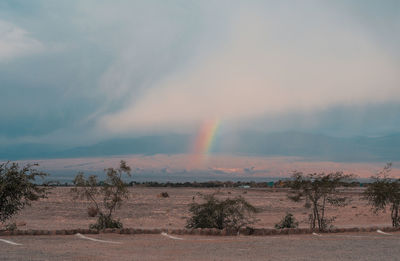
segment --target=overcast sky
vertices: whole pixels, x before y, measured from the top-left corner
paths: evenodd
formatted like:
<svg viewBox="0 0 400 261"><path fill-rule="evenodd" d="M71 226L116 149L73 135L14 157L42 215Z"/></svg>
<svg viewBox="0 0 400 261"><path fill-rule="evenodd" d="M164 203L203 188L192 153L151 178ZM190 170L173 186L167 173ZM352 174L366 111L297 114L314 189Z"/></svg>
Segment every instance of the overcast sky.
<svg viewBox="0 0 400 261"><path fill-rule="evenodd" d="M115 137L170 133L193 133L203 121L218 119L226 132L245 129L269 132L295 130L341 136L365 135L370 136L384 135L400 131L400 2L396 0L376 1L192 1L129 1L69 0L63 1L41 0L1 0L0 5L0 144L10 144L22 142L39 142L59 144L82 144Z"/></svg>

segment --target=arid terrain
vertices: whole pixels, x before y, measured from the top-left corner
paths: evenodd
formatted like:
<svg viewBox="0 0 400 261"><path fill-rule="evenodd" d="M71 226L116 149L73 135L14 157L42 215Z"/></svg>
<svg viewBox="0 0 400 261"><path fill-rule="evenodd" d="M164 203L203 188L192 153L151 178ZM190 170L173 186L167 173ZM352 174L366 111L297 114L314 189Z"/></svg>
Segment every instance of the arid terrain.
<svg viewBox="0 0 400 261"><path fill-rule="evenodd" d="M198 193L213 193L218 192L219 197L234 197L240 195L244 196L247 200L261 210L257 215L258 221L253 227L272 228L288 212L292 213L300 223L300 227L307 227L308 210L304 208L304 203L296 203L289 200L285 189L275 189L271 188L263 189L252 188L248 189L238 188L223 188L219 189L209 188L155 188L129 187L130 197L115 214L126 228L183 228L189 215L189 206L193 199L199 200ZM17 223L19 229L63 229L86 228L96 221L96 217L89 217L87 213L88 201L84 200L74 200L70 193L70 187L57 187L52 189L48 198L38 201L27 207L16 216L13 221ZM342 193L350 197L351 201L349 205L343 208L327 208L327 216L337 216L334 225L338 227L371 226L390 226L390 213L382 213L374 214L367 202L361 199L362 188L345 189ZM170 196L166 198L158 196L162 192L167 192Z"/></svg>
<svg viewBox="0 0 400 261"><path fill-rule="evenodd" d="M51 235L34 236L30 235L18 236L1 236L0 243L3 248L0 254L0 260L392 260L400 254L398 246L399 232L384 233L379 231L370 232L294 235L260 236L220 236L178 235L172 236L167 234L137 235L104 234L90 235ZM300 227L307 227L307 212L302 203L295 203L288 200L286 189L226 188L219 189L173 188L154 188L130 187L130 197L116 213L126 228L183 228L189 215L189 204L195 200L199 200L198 193L218 193L220 197L232 197L241 195L261 210L255 227L272 228L287 212L291 212L300 222ZM95 217L88 217L87 210L88 204L86 200L73 200L68 187L58 187L53 189L48 199L41 200L24 209L14 220L20 229L43 229L47 230L62 229L87 228L89 224L95 222ZM351 203L343 208L328 208L328 216L337 216L335 226L340 227L369 226L390 226L389 213L374 214L361 196L362 188L351 188L341 192L351 198ZM170 197L164 198L159 196L161 192L167 192Z"/></svg>

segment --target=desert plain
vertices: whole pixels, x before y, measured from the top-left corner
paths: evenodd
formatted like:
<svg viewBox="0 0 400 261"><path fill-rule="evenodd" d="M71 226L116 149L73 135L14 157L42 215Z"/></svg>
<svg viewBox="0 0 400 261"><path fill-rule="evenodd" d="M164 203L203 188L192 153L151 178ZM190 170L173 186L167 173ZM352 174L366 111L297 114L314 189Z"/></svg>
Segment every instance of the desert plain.
<svg viewBox="0 0 400 261"><path fill-rule="evenodd" d="M299 227L308 227L308 219L309 209L304 208L304 202L296 203L287 198L287 189L281 188L179 188L165 187L161 188L141 187L129 187L129 197L115 213L115 218L120 219L125 228L184 228L190 215L189 206L193 201L202 202L199 193L206 194L216 193L217 196L222 198L242 196L261 211L256 216L258 220L252 227L259 228L273 228L275 224L279 222L286 213L292 213L299 222ZM48 197L32 203L13 218L12 222L16 222L18 229L45 229L50 230L65 229L88 228L89 224L95 223L97 217L88 217L89 200L83 199L74 200L70 192L71 187L54 187ZM390 212L382 213L374 213L366 201L362 199L362 192L364 188L346 188L340 193L347 196L351 200L346 207L327 207L326 214L329 218L335 215L336 219L333 225L337 227L391 226ZM159 195L163 192L167 192L169 197L164 198Z"/></svg>

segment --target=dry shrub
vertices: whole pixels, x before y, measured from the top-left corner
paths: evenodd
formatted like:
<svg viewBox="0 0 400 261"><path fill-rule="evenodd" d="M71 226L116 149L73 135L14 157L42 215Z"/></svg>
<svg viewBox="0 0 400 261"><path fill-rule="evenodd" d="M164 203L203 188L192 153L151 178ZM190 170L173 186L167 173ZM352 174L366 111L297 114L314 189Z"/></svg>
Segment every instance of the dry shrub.
<svg viewBox="0 0 400 261"><path fill-rule="evenodd" d="M170 195L166 192L161 192L158 196L158 197L162 198L160 197L164 198L168 198L169 196Z"/></svg>
<svg viewBox="0 0 400 261"><path fill-rule="evenodd" d="M92 206L91 206L87 208L88 212L88 215L89 217L93 217L97 216L98 212L98 209L96 207Z"/></svg>
<svg viewBox="0 0 400 261"><path fill-rule="evenodd" d="M9 223L5 226L5 230L10 231L12 231L17 230L17 226L15 222L11 222L13 223Z"/></svg>

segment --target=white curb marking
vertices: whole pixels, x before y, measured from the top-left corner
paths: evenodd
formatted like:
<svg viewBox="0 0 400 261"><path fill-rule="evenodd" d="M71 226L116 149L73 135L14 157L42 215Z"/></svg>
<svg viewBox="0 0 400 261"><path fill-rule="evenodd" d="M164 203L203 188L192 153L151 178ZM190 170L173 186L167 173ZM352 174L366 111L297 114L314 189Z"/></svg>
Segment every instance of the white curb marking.
<svg viewBox="0 0 400 261"><path fill-rule="evenodd" d="M96 239L94 238L87 237L79 233L77 233L76 236L80 237L80 238L89 240L97 242L107 243L116 244L121 244L121 242L109 241Z"/></svg>
<svg viewBox="0 0 400 261"><path fill-rule="evenodd" d="M162 231L161 235L172 239L179 240L183 240L185 239L181 238L169 235L167 233L163 232Z"/></svg>
<svg viewBox="0 0 400 261"><path fill-rule="evenodd" d="M378 229L376 232L384 235L392 235L392 234L384 232Z"/></svg>
<svg viewBox="0 0 400 261"><path fill-rule="evenodd" d="M321 235L314 232L313 231L312 235L321 237Z"/></svg>
<svg viewBox="0 0 400 261"><path fill-rule="evenodd" d="M8 240L2 239L0 239L0 241L13 245L21 245L23 244L13 242Z"/></svg>

